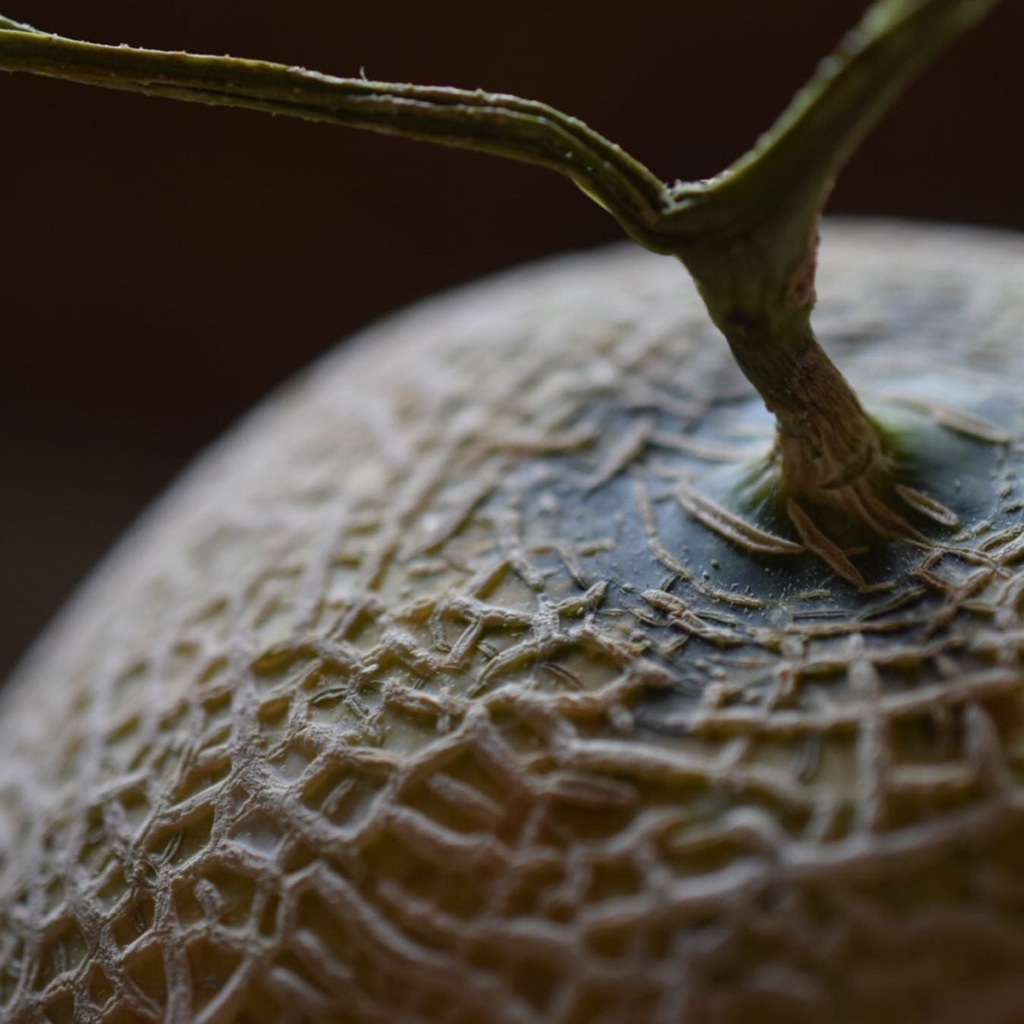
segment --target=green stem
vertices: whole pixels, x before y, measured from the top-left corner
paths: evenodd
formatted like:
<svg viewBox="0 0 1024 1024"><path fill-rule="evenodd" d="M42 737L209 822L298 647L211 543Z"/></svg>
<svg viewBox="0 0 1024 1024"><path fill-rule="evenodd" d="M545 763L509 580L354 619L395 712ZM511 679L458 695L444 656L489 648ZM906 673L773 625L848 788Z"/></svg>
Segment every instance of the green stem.
<svg viewBox="0 0 1024 1024"><path fill-rule="evenodd" d="M206 56L82 42L40 32L0 17L0 40L0 67L96 86L199 103L249 109L405 137L539 164L566 175L610 212L636 240L661 252L656 230L670 201L666 187L644 166L582 122L544 104L512 96L478 91L339 78L298 67L225 56Z"/></svg>
<svg viewBox="0 0 1024 1024"><path fill-rule="evenodd" d="M654 251L680 256L702 276L703 252L753 234L766 236L765 267L745 270L742 291L755 291L749 280L778 274L766 265L797 261L833 178L854 147L906 84L936 53L999 0L880 0L833 54L769 132L747 155L714 180L666 185L638 161L580 121L542 103L502 94L341 78L270 62L86 43L47 33L0 15L0 67L105 87L210 104L239 107L359 128L488 153L546 166L569 177L618 220L629 234Z"/></svg>
<svg viewBox="0 0 1024 1024"><path fill-rule="evenodd" d="M494 154L545 166L565 174L616 218L628 234L652 250L677 256L686 265L744 372L779 419L777 458L785 491L815 507L833 505L846 486L890 491L884 446L852 390L818 344L811 328L818 218L834 178L857 144L913 77L949 43L999 0L878 0L767 134L738 162L711 181L666 185L630 155L579 121L541 103L490 93L339 78L268 62L99 45L62 38L0 16L0 68L189 101L246 108L355 127ZM857 492L856 506L879 506L878 494Z"/></svg>
<svg viewBox="0 0 1024 1024"><path fill-rule="evenodd" d="M4 16L0 15L0 30L28 32L29 33L40 34L38 30L28 24L15 21Z"/></svg>
<svg viewBox="0 0 1024 1024"><path fill-rule="evenodd" d="M901 514L888 507L894 489L891 460L882 437L854 392L816 340L810 321L813 304L818 219L835 177L858 144L915 75L948 44L991 9L998 0L886 0L876 3L754 148L707 186L677 185L672 194L681 201L700 196L692 212L681 217L693 226L675 252L693 275L712 317L727 339L736 360L778 419L776 457L781 485L790 496L834 518L862 523L886 537L914 532ZM865 505L884 511L865 516Z"/></svg>
<svg viewBox="0 0 1024 1024"><path fill-rule="evenodd" d="M791 308L814 303L806 269L812 266L815 225L835 178L855 148L916 75L952 41L994 7L998 0L883 0L871 7L859 25L850 32L772 127L747 154L709 183L676 185L672 197L685 206L683 211L666 215L683 240L676 251L702 284L716 320L758 317L788 321Z"/></svg>

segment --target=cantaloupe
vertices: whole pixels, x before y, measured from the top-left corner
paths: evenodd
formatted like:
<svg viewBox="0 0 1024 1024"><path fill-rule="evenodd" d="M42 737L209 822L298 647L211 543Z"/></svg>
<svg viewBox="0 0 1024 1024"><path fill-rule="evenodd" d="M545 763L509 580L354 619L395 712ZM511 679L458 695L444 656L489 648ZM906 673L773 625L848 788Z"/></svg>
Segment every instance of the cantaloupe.
<svg viewBox="0 0 1024 1024"><path fill-rule="evenodd" d="M287 66L79 44L0 17L0 67L430 137L548 165L566 173L650 249L677 255L696 278L700 299L671 261L620 249L542 264L442 298L380 324L283 391L206 456L115 552L38 647L0 698L0 1016L9 1022L296 1024L1018 1024L1024 1020L1024 427L1024 243L1020 238L894 225L835 225L827 231L815 328L855 384L859 399L817 344L812 326L817 216L836 170L901 85L995 0L888 0L875 6L753 153L710 182L669 185L571 117L514 97L329 78Z"/></svg>
<svg viewBox="0 0 1024 1024"><path fill-rule="evenodd" d="M1019 480L1024 432L1024 244L1018 237L883 224L825 229L818 330L873 412L896 429L911 455L905 480L957 518L921 527L926 537L848 554L865 581L858 588L765 520L706 520L772 443L772 424L674 262L623 248L543 263L430 302L382 323L287 387L210 452L119 547L7 688L0 715L0 1013L4 1021L616 1024L859 1022L1014 1024L1024 1019L1024 509Z"/></svg>

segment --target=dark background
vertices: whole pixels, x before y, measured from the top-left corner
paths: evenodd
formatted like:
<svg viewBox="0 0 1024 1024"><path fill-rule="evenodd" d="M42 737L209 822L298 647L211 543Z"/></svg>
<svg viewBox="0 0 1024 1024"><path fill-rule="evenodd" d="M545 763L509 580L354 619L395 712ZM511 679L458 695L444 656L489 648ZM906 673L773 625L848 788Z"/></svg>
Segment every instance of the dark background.
<svg viewBox="0 0 1024 1024"><path fill-rule="evenodd" d="M546 253L600 244L620 237L612 221L555 174L480 156L250 113L179 104L0 73L0 675L109 544L192 456L262 395L339 338L387 311L431 292ZM864 0L641 0L605 7L593 0L379 4L316 0L205 0L198 2L0 0L4 15L96 41L263 57L343 75L487 88L544 100L586 120L667 178L699 178L719 171L747 147L865 7ZM920 80L855 159L834 193L833 211L968 221L1024 230L1022 115L1024 3L1009 0Z"/></svg>

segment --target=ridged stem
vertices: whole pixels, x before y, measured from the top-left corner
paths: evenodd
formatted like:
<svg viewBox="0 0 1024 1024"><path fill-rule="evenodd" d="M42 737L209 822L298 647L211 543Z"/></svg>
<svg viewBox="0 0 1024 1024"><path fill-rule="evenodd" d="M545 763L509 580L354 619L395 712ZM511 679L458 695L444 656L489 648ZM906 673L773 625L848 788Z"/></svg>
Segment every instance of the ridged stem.
<svg viewBox="0 0 1024 1024"><path fill-rule="evenodd" d="M845 38L767 134L738 162L711 181L666 184L623 150L577 120L544 104L500 94L339 78L275 63L78 42L43 32L0 15L0 68L189 101L261 110L491 153L548 167L566 175L618 220L628 234L653 251L678 256L693 276L713 318L726 337L739 364L779 421L778 461L784 489L794 498L812 503L861 474L865 482L888 474L882 441L849 385L818 344L811 328L818 218L835 176L858 143L908 83L940 51L999 0L880 0Z"/></svg>

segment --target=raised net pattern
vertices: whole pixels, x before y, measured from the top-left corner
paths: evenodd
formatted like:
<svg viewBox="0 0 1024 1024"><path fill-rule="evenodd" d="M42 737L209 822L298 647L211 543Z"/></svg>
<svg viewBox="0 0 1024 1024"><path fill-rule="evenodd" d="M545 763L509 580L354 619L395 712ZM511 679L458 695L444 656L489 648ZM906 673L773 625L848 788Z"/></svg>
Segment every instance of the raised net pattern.
<svg viewBox="0 0 1024 1024"><path fill-rule="evenodd" d="M961 1020L1012 1021L1024 990L1024 734L1021 724L1024 526L1015 482L1023 409L1006 379L1022 329L1020 246L977 250L993 271L968 290L929 235L904 235L896 265L877 265L888 244L849 233L824 270L822 332L868 389L898 391L870 365L873 344L909 319L930 345L896 382L934 420L945 406L985 408L986 424L958 421L945 429L989 482L987 506L959 505L964 528L940 550L898 550L871 571L898 586L859 596L811 559L751 561L687 516L682 485L765 442L765 423L674 265L623 252L512 278L391 321L294 388L210 456L122 548L7 694L0 734L0 1008L7 1021L595 1022ZM969 358L976 373L961 394L934 395L939 364Z"/></svg>

